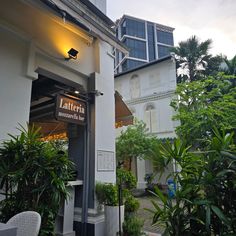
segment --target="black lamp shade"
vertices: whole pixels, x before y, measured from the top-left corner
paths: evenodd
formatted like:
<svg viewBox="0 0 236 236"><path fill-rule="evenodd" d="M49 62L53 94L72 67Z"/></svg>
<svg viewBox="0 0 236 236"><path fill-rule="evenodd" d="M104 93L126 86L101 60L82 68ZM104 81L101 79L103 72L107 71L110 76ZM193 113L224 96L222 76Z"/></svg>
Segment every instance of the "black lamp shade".
<svg viewBox="0 0 236 236"><path fill-rule="evenodd" d="M71 58L76 59L77 57L78 51L73 48L71 48L68 52L69 58Z"/></svg>

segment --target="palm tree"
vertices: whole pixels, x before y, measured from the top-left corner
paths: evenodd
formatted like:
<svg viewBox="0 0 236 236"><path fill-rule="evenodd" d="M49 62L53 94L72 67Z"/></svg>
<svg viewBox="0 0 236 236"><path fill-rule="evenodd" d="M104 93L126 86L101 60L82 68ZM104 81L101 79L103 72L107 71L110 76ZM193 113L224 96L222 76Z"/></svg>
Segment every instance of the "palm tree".
<svg viewBox="0 0 236 236"><path fill-rule="evenodd" d="M196 36L192 36L192 37L186 40L179 43L179 46L172 48L172 50L171 51L175 53L176 60L177 62L177 68L181 78L185 80L193 81L197 79L198 74L206 68L208 64L208 62L211 57L210 53L209 55L209 50L212 43L212 42L211 38L203 42L200 42L198 38ZM187 76L183 77L183 75L184 74Z"/></svg>
<svg viewBox="0 0 236 236"><path fill-rule="evenodd" d="M227 56L224 60L227 66L227 69L225 70L226 74L232 75L236 75L236 54L230 61L229 59L228 61Z"/></svg>

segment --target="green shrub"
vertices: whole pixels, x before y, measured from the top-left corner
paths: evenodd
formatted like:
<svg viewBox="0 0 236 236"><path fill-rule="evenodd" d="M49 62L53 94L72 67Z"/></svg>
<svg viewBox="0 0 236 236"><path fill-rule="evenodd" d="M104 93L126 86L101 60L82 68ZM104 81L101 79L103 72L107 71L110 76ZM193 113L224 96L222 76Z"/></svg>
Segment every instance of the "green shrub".
<svg viewBox="0 0 236 236"><path fill-rule="evenodd" d="M116 185L111 183L102 183L98 182L96 185L96 193L97 199L100 204L102 204L110 206L117 206L118 204L118 189Z"/></svg>
<svg viewBox="0 0 236 236"><path fill-rule="evenodd" d="M194 235L236 235L236 186L235 182L236 178L236 151L233 137L233 133L227 134L214 130L214 136L208 139L208 147L200 151L194 152L182 142L178 139L172 144L168 143L160 146L160 153L166 158L176 162L179 167L179 172L175 173L175 180L178 186L174 200L168 198L162 194L160 190L156 187L155 195L159 200L159 202L153 202L154 210L150 210L153 214L153 224L165 225L166 233L171 236Z"/></svg>
<svg viewBox="0 0 236 236"><path fill-rule="evenodd" d="M59 152L48 143L40 141L39 129L37 129L34 127L28 127L28 129L20 128L21 134L17 136L10 135L11 139L2 143L0 150L0 188L4 187L6 199L0 202L0 221L6 222L12 216L22 211L29 210L38 211L42 218L40 234L44 236L50 235L54 235L55 218L58 212L60 205L68 196L68 191L66 187L67 181L72 179L73 165L64 152Z"/></svg>
<svg viewBox="0 0 236 236"><path fill-rule="evenodd" d="M136 179L133 174L129 171L122 169L117 169L117 184L106 183L102 183L98 182L96 185L96 190L95 190L98 202L101 204L112 206L117 206L118 204L118 194L119 188L118 190L118 185L119 183L122 188L121 201L123 205L123 198L125 199L131 195L130 193L130 189L132 189L136 187L136 183L137 183Z"/></svg>
<svg viewBox="0 0 236 236"><path fill-rule="evenodd" d="M131 213L136 213L139 208L140 205L138 200L131 195L130 196L126 198L125 205L125 211L126 215L130 214Z"/></svg>
<svg viewBox="0 0 236 236"><path fill-rule="evenodd" d="M123 224L123 230L124 236L139 236L146 235L142 232L142 228L144 224L144 221L136 216L132 217L126 217L126 218Z"/></svg>
<svg viewBox="0 0 236 236"><path fill-rule="evenodd" d="M121 184L123 189L126 189L131 190L135 188L137 184L137 181L135 177L132 173L131 171L128 171L124 169L119 168L121 169L117 169L116 173L117 177L117 184Z"/></svg>

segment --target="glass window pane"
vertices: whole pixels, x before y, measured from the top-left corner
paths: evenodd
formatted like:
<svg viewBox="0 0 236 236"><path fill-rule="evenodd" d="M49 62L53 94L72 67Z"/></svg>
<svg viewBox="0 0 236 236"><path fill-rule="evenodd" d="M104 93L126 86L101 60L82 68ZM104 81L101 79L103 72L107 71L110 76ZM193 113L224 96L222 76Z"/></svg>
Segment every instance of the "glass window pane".
<svg viewBox="0 0 236 236"><path fill-rule="evenodd" d="M150 23L149 22L147 26L148 36L148 47L149 57L149 61L153 61L155 58L155 46L154 31L154 25Z"/></svg>
<svg viewBox="0 0 236 236"><path fill-rule="evenodd" d="M170 47L159 45L158 46L158 58L164 57L170 55Z"/></svg>
<svg viewBox="0 0 236 236"><path fill-rule="evenodd" d="M170 45L171 45L175 44L173 42L173 33L163 31L159 30L157 30L157 40L158 42Z"/></svg>
<svg viewBox="0 0 236 236"><path fill-rule="evenodd" d="M129 53L130 57L132 57L142 59L146 59L146 42L145 42L138 40L126 38L124 41L124 44L130 49Z"/></svg>
<svg viewBox="0 0 236 236"><path fill-rule="evenodd" d="M124 32L128 35L129 35L141 38L145 38L145 26L144 22L137 21L129 19L126 19L126 32Z"/></svg>
<svg viewBox="0 0 236 236"><path fill-rule="evenodd" d="M122 70L123 72L137 67L144 64L144 62L137 61L129 59L127 59L127 61L126 59L122 65Z"/></svg>

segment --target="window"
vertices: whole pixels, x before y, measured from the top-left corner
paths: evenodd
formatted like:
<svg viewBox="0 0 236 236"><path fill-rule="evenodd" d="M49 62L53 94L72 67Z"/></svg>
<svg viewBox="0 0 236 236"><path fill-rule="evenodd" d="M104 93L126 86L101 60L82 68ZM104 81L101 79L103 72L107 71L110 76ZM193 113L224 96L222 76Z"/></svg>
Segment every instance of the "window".
<svg viewBox="0 0 236 236"><path fill-rule="evenodd" d="M140 97L140 81L138 76L137 75L133 75L130 80L130 91L131 99L137 98Z"/></svg>
<svg viewBox="0 0 236 236"><path fill-rule="evenodd" d="M121 28L121 37L126 34L126 20L122 23Z"/></svg>
<svg viewBox="0 0 236 236"><path fill-rule="evenodd" d="M130 19L126 19L125 22L125 34L132 36L141 38L145 38L145 23L143 22ZM122 35L124 35L123 33Z"/></svg>
<svg viewBox="0 0 236 236"><path fill-rule="evenodd" d="M130 55L129 53L130 57L132 57L142 59L146 59L146 42L145 42L138 40L126 38L124 41L124 43L130 50Z"/></svg>
<svg viewBox="0 0 236 236"><path fill-rule="evenodd" d="M149 22L147 26L148 36L148 47L149 57L149 61L153 61L155 58L155 46L154 31L154 25L150 23Z"/></svg>
<svg viewBox="0 0 236 236"><path fill-rule="evenodd" d="M150 133L154 133L157 132L157 113L155 107L152 105L148 105L145 110L144 119L145 122L148 130L149 130Z"/></svg>
<svg viewBox="0 0 236 236"><path fill-rule="evenodd" d="M159 45L158 46L158 58L164 57L170 55L170 47Z"/></svg>
<svg viewBox="0 0 236 236"><path fill-rule="evenodd" d="M164 44L172 45L174 44L173 41L173 33L163 31L159 30L157 30L157 41Z"/></svg>
<svg viewBox="0 0 236 236"><path fill-rule="evenodd" d="M145 63L143 62L137 61L129 59L127 59L127 61L126 59L122 65L122 70L123 72L137 67Z"/></svg>

